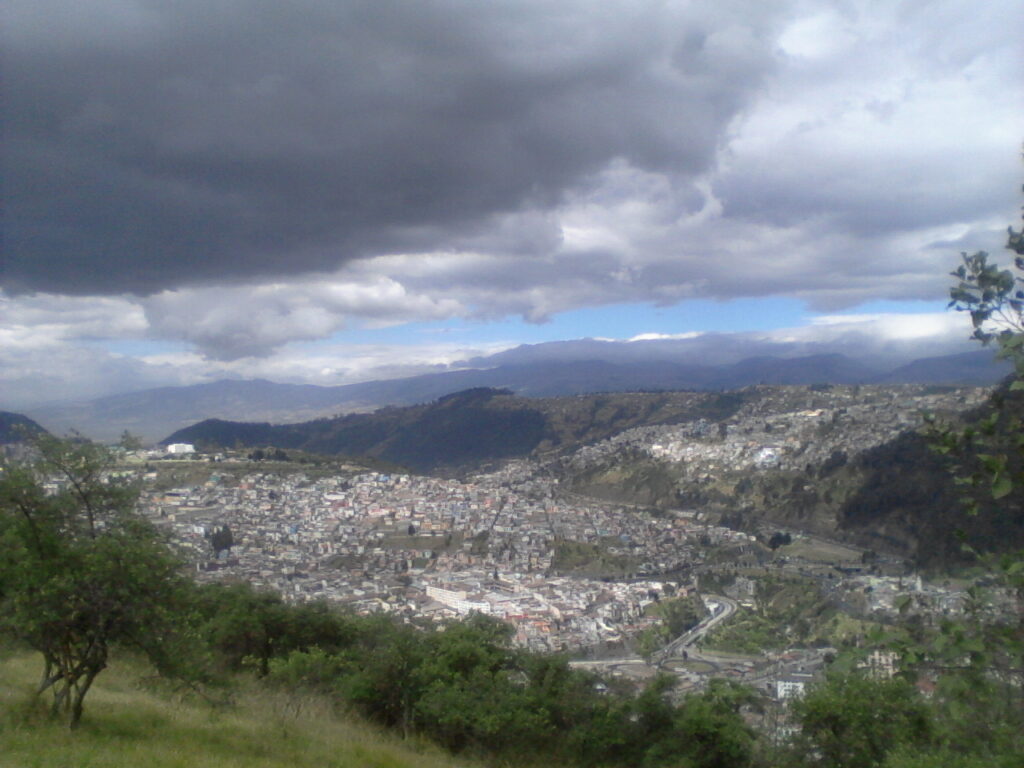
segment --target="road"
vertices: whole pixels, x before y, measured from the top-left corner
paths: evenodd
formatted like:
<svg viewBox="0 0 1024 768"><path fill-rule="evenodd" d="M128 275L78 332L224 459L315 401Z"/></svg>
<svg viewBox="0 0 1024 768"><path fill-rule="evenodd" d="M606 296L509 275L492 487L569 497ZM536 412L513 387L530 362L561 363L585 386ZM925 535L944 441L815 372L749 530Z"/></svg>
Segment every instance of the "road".
<svg viewBox="0 0 1024 768"><path fill-rule="evenodd" d="M685 652L687 659L706 662L716 669L721 660L714 654L706 654L697 650L694 646L710 630L733 615L738 607L737 603L729 598L717 595L706 595L704 600L711 610L711 615L706 617L700 623L669 643L654 654L649 662L639 657L618 658L592 661L575 661L570 663L574 668L595 669L607 669L619 666L648 664L653 667L675 658L681 658Z"/></svg>
<svg viewBox="0 0 1024 768"><path fill-rule="evenodd" d="M653 663L662 663L672 658L684 655L689 659L702 660L712 664L716 664L715 659L707 658L695 648L696 643L716 626L731 617L738 608L738 604L733 600L727 597L719 595L707 595L702 598L711 611L711 615L655 653L652 658Z"/></svg>

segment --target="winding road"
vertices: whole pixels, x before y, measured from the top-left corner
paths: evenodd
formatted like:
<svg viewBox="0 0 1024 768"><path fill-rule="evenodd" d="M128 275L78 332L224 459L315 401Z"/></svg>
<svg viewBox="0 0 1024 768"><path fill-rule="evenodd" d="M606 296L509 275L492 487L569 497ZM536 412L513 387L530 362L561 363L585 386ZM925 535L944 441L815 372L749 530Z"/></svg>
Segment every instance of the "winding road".
<svg viewBox="0 0 1024 768"><path fill-rule="evenodd" d="M684 658L695 661L701 661L717 668L722 659L714 654L705 654L695 648L696 643L713 628L733 615L739 607L733 599L718 595L708 595L703 598L711 613L699 623L652 655L649 661L639 657L633 657L588 661L577 661L571 662L572 667L588 669L608 669L621 666L638 665L647 665L653 667L660 667L667 661Z"/></svg>
<svg viewBox="0 0 1024 768"><path fill-rule="evenodd" d="M739 607L735 601L727 597L716 595L707 595L702 599L712 614L685 633L668 644L659 653L665 658L670 658L681 650L689 650L713 628L733 615Z"/></svg>

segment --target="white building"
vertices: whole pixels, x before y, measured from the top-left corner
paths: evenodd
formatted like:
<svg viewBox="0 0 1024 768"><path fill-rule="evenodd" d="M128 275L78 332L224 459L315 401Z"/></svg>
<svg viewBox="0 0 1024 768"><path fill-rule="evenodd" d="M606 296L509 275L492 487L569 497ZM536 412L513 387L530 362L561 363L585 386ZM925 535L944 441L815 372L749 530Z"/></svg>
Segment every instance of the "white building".
<svg viewBox="0 0 1024 768"><path fill-rule="evenodd" d="M195 448L193 444L179 443L169 444L166 449L167 453L174 455L179 455L195 453Z"/></svg>
<svg viewBox="0 0 1024 768"><path fill-rule="evenodd" d="M801 697L806 691L806 687L813 680L812 675L797 673L781 677L775 681L776 698L780 701Z"/></svg>
<svg viewBox="0 0 1024 768"><path fill-rule="evenodd" d="M483 599L472 599L466 589L446 589L435 586L427 586L426 592L428 596L463 615L475 611L487 614L491 613L491 604Z"/></svg>

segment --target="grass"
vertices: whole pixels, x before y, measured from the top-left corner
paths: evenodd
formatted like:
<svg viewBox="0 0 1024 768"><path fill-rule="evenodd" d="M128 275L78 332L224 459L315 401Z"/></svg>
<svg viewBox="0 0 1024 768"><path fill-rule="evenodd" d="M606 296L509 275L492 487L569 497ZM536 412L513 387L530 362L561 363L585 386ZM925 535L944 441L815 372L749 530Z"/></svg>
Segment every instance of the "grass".
<svg viewBox="0 0 1024 768"><path fill-rule="evenodd" d="M863 637L880 626L874 622L860 620L842 613L838 613L830 619L821 631L822 636L830 641L831 645L838 646L854 641L858 638Z"/></svg>
<svg viewBox="0 0 1024 768"><path fill-rule="evenodd" d="M781 555L793 557L799 557L811 561L842 565L861 562L862 551L812 537L800 537L790 544L779 548L777 552Z"/></svg>
<svg viewBox="0 0 1024 768"><path fill-rule="evenodd" d="M776 650L786 647L789 643L783 627L775 620L764 617L755 612L745 608L740 608L735 615L723 624L713 629L701 643L701 649L713 652L722 651L743 654L757 654L765 650Z"/></svg>
<svg viewBox="0 0 1024 768"><path fill-rule="evenodd" d="M756 599L757 609L740 608L737 614L711 632L703 641L702 647L709 650L756 654L763 650L777 650L797 644L811 644L834 641L834 631L841 627L843 632L855 631L836 611L821 594L816 583L808 579L796 576L767 576L759 580Z"/></svg>
<svg viewBox="0 0 1024 768"><path fill-rule="evenodd" d="M429 745L399 740L367 725L335 717L329 702L318 698L278 695L243 686L234 705L216 707L204 702L186 701L165 692L146 690L140 679L146 670L129 662L118 663L98 677L88 697L81 726L74 732L45 718L45 707L35 701L31 691L41 668L37 655L18 653L7 653L0 661L0 765L4 768L244 768L438 768L465 765Z"/></svg>
<svg viewBox="0 0 1024 768"><path fill-rule="evenodd" d="M563 540L556 543L552 563L552 571L558 574L567 574L584 575L594 577L621 576L631 571L636 565L636 559L623 555L614 555L607 551L607 547L603 544Z"/></svg>

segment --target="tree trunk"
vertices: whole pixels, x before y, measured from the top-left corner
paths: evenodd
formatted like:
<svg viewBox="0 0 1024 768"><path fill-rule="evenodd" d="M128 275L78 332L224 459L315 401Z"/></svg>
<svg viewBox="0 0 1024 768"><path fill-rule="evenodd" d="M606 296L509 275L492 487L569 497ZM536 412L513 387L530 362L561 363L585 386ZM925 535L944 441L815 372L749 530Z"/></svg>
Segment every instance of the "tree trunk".
<svg viewBox="0 0 1024 768"><path fill-rule="evenodd" d="M83 709L84 699L94 680L103 667L89 670L85 675L74 687L70 708L68 724L69 728L73 730L77 728L80 722Z"/></svg>
<svg viewBox="0 0 1024 768"><path fill-rule="evenodd" d="M104 643L91 643L81 658L66 648L64 653L52 654L44 654L45 665L43 677L37 690L37 696L49 689L53 689L53 699L49 715L54 719L65 718L69 728L74 729L78 726L83 712L84 699L97 675L106 667L107 651Z"/></svg>

